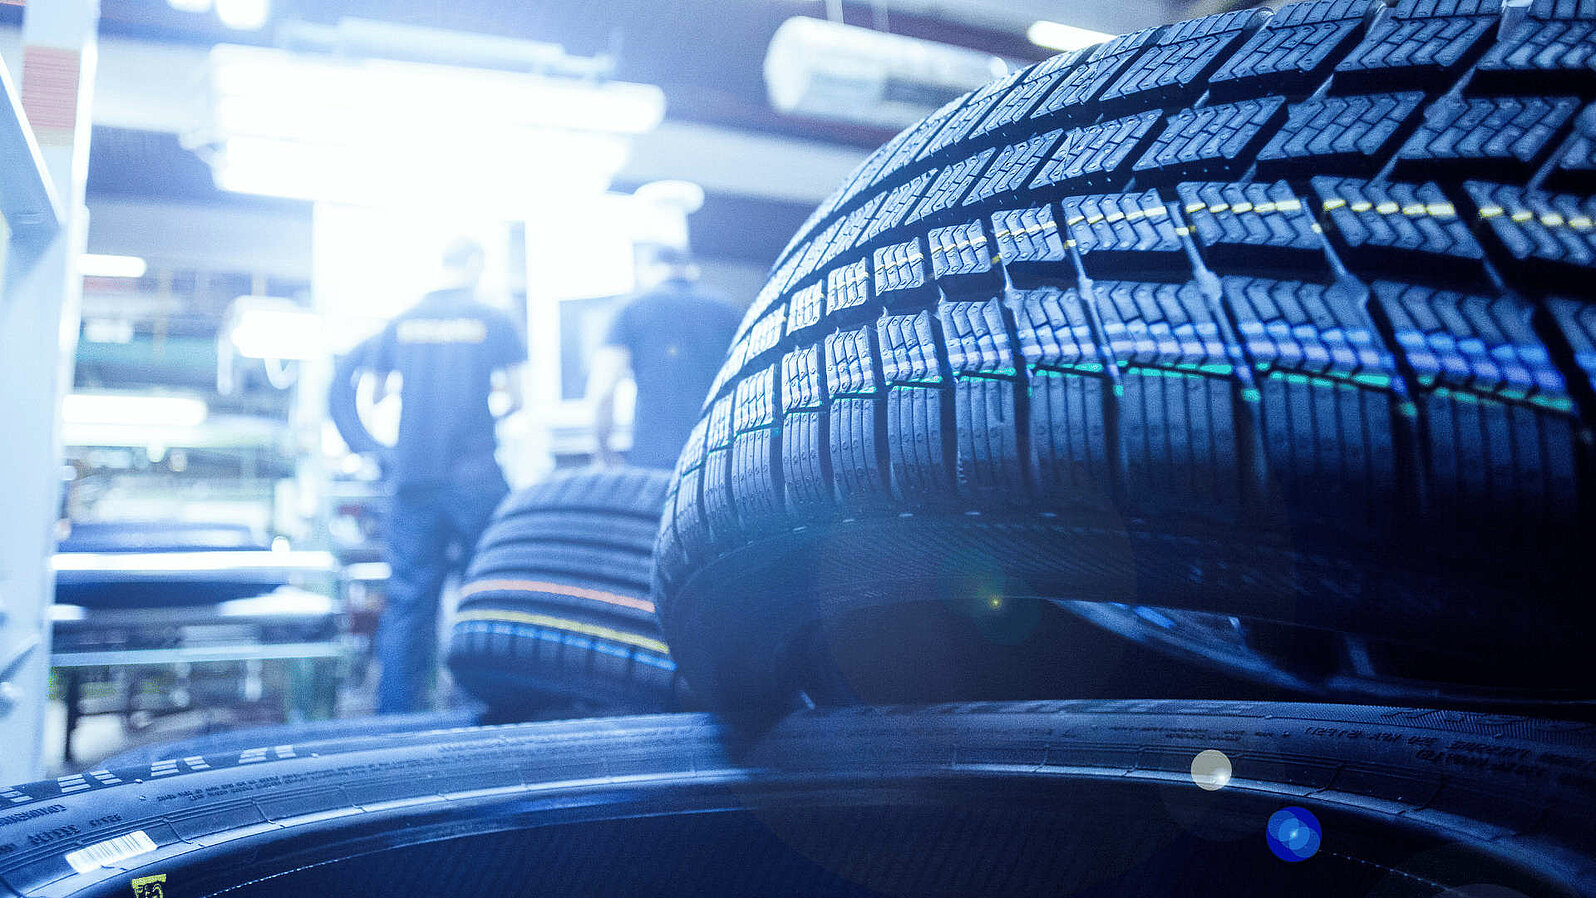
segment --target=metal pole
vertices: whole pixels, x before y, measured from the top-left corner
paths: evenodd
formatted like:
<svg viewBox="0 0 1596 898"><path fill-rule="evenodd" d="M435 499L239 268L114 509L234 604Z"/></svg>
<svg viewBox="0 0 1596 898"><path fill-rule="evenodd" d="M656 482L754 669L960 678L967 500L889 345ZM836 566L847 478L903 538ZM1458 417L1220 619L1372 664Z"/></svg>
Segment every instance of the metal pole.
<svg viewBox="0 0 1596 898"><path fill-rule="evenodd" d="M85 243L87 224L84 203L93 79L96 67L98 0L52 0L28 4L24 12L21 107L31 125L40 158L57 202L59 228L43 229L30 240L9 208L4 209L12 233L7 252L4 289L0 294L0 420L7 430L0 444L0 496L5 497L0 527L0 668L10 667L0 691L0 782L23 782L41 776L41 738L48 685L49 606L54 593L49 564L60 500L60 397L69 388L76 345L81 286L76 263ZM9 167L0 180L21 177ZM0 203L6 202L6 189L0 186Z"/></svg>

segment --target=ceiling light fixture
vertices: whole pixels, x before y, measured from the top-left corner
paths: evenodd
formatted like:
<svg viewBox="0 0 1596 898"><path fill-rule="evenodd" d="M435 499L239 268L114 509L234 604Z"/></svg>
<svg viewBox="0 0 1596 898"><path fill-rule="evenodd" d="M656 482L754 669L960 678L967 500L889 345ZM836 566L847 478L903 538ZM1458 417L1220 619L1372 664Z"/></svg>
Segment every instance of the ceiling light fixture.
<svg viewBox="0 0 1596 898"><path fill-rule="evenodd" d="M1031 25L1027 32L1028 39L1036 45L1062 52L1087 48L1111 39L1115 35L1047 20L1040 20Z"/></svg>
<svg viewBox="0 0 1596 898"><path fill-rule="evenodd" d="M236 30L249 31L260 30L267 22L270 16L270 0L215 0L216 13L221 22L228 27Z"/></svg>
<svg viewBox="0 0 1596 898"><path fill-rule="evenodd" d="M123 278L134 279L143 277L147 270L146 260L136 256L93 254L86 253L79 256L79 275L86 277Z"/></svg>

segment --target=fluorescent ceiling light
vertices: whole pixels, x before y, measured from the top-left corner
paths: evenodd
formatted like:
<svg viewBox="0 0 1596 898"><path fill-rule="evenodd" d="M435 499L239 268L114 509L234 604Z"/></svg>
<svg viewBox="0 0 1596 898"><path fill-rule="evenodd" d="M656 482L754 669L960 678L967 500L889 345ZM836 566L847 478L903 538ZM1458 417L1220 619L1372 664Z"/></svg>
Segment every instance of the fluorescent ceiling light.
<svg viewBox="0 0 1596 898"><path fill-rule="evenodd" d="M204 128L186 136L186 143L207 155L218 187L235 192L380 206L471 206L520 211L553 195L595 194L605 189L626 160L629 136L653 129L664 116L664 96L655 86L381 60L350 60L262 48L223 45L211 51L209 116Z"/></svg>
<svg viewBox="0 0 1596 898"><path fill-rule="evenodd" d="M89 254L85 253L79 256L79 274L86 277L127 278L142 278L147 270L147 264L145 260L137 256Z"/></svg>
<svg viewBox="0 0 1596 898"><path fill-rule="evenodd" d="M1027 32L1028 39L1034 44L1062 52L1087 48L1110 39L1115 35L1052 21L1042 20L1031 25Z"/></svg>
<svg viewBox="0 0 1596 898"><path fill-rule="evenodd" d="M223 24L232 29L252 31L259 30L266 24L270 14L270 0L215 0L216 14Z"/></svg>
<svg viewBox="0 0 1596 898"><path fill-rule="evenodd" d="M203 423L208 415L208 407L204 401L194 397L107 393L72 393L63 398L62 419L69 424L142 425L152 427L192 427Z"/></svg>
<svg viewBox="0 0 1596 898"><path fill-rule="evenodd" d="M178 11L192 13L204 13L209 12L212 6L212 0L167 0L167 5Z"/></svg>
<svg viewBox="0 0 1596 898"><path fill-rule="evenodd" d="M289 300L244 296L235 301L232 326L229 336L239 355L249 358L281 360L300 360L324 357L327 353L322 317L315 312L301 307Z"/></svg>
<svg viewBox="0 0 1596 898"><path fill-rule="evenodd" d="M231 571L295 571L318 572L335 570L338 563L330 553L323 551L290 550L286 551L261 550L202 550L193 552L113 553L75 552L57 553L52 556L52 568L56 571L111 571L132 574L224 573Z"/></svg>

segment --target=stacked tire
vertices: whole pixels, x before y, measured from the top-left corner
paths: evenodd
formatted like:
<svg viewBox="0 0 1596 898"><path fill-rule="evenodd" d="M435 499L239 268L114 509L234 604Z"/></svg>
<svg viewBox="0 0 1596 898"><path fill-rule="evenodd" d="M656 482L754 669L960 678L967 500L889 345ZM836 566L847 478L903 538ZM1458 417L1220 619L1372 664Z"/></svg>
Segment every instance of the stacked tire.
<svg viewBox="0 0 1596 898"><path fill-rule="evenodd" d="M802 226L749 311L675 472L657 554L664 630L696 691L719 707L778 709L852 679L835 641L859 633L858 620L956 607L992 646L1023 642L1068 601L1150 615L1193 614L1277 644L1295 685L1401 678L1422 695L1588 699L1589 548L1593 543L1596 299L1596 125L1592 3L1571 1L1314 0L1146 29L1018 71L951 103L880 148ZM945 667L981 668L980 656L951 656Z"/></svg>
<svg viewBox="0 0 1596 898"><path fill-rule="evenodd" d="M507 497L483 535L463 582L447 658L456 681L489 705L496 717L511 719L554 712L578 714L665 711L677 707L678 680L673 659L662 637L649 593L653 546L668 480L666 473L640 469L567 472Z"/></svg>

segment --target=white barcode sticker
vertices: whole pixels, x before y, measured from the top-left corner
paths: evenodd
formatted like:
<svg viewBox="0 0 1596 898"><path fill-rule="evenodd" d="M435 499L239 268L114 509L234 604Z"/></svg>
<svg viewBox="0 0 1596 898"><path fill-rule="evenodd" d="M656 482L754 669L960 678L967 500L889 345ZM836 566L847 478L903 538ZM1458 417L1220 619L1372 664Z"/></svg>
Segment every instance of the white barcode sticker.
<svg viewBox="0 0 1596 898"><path fill-rule="evenodd" d="M82 849L67 853L64 858L71 867L79 873L87 873L101 867L113 865L130 858L156 851L158 847L144 831L134 831L125 835L91 845Z"/></svg>

